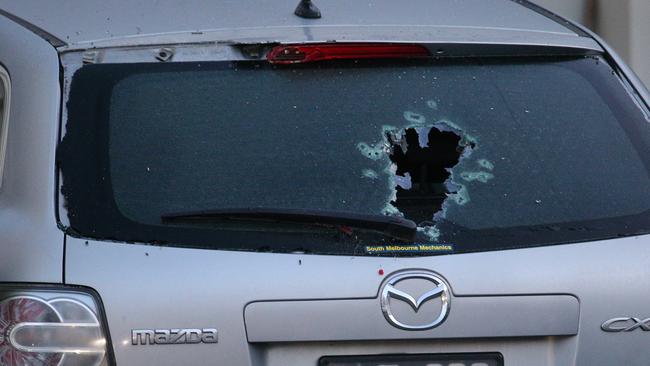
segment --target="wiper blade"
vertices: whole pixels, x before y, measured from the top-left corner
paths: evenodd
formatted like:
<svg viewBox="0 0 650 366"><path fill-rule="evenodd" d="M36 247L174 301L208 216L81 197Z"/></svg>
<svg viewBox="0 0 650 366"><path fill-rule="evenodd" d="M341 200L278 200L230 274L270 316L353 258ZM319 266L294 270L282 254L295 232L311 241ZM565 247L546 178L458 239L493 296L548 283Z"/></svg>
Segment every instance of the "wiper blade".
<svg viewBox="0 0 650 366"><path fill-rule="evenodd" d="M230 208L226 209L202 210L188 212L166 213L161 216L163 223L178 222L211 222L231 219L242 220L253 220L332 225L340 225L377 231L396 238L409 241L414 239L417 229L417 224L410 220L399 217L380 215L369 215L344 212L298 209L268 208Z"/></svg>

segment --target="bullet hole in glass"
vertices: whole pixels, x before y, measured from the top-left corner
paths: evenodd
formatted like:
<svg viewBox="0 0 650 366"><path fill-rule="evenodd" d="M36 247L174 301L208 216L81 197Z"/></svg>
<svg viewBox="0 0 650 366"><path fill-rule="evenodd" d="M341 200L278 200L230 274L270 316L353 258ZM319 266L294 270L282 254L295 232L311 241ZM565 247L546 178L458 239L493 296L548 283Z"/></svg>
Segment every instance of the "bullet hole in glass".
<svg viewBox="0 0 650 366"><path fill-rule="evenodd" d="M448 191L451 185L445 184L450 176L450 171L459 161L466 146L461 145L461 136L451 131L443 131L433 127L428 129L424 128L409 128L405 130L399 141L391 140L392 147L389 158L396 167L396 199L391 202L405 217L420 223L431 222L435 214L442 209L443 203L449 194L456 193Z"/></svg>

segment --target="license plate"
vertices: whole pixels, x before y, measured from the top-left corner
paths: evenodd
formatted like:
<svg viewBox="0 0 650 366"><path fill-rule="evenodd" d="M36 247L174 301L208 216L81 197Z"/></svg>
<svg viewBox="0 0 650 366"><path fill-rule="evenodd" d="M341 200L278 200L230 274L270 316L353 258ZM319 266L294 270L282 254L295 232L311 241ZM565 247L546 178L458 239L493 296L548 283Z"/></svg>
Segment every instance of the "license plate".
<svg viewBox="0 0 650 366"><path fill-rule="evenodd" d="M501 354L497 353L470 353L466 354L437 354L397 355L348 356L330 356L322 357L319 361L319 366L503 366L503 358Z"/></svg>

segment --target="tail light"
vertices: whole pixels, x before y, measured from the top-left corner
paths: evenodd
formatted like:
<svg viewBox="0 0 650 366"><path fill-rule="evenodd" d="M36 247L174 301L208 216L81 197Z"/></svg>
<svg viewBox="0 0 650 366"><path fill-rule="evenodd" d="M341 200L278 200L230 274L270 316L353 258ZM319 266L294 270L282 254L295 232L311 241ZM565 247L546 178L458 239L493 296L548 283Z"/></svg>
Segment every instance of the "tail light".
<svg viewBox="0 0 650 366"><path fill-rule="evenodd" d="M425 46L414 44L394 44L372 43L330 43L328 44L286 45L275 46L267 55L267 59L270 63L279 64L291 64L340 59L367 59L418 58L431 56L429 51Z"/></svg>
<svg viewBox="0 0 650 366"><path fill-rule="evenodd" d="M108 365L107 342L105 331L98 315L98 305L92 296L85 292L70 290L30 290L10 289L4 290L0 287L0 365L7 366L103 366Z"/></svg>

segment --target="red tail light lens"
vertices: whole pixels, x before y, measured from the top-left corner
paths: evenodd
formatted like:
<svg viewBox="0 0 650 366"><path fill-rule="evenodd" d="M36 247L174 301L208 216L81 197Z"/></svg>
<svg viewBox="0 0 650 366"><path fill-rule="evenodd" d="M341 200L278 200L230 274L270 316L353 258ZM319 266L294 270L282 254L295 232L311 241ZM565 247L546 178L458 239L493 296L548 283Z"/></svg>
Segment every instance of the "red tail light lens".
<svg viewBox="0 0 650 366"><path fill-rule="evenodd" d="M410 44L386 44L358 43L342 44L332 43L330 44L288 45L283 45L275 47L271 50L267 56L267 60L271 63L276 64L290 64L342 59L381 59L404 58L418 58L431 56L429 51L425 46Z"/></svg>
<svg viewBox="0 0 650 366"><path fill-rule="evenodd" d="M49 365L54 366L58 365L64 355L56 353L31 353L22 351L12 346L10 342L10 335L16 324L31 322L54 323L60 323L61 321L55 309L46 302L36 298L23 296L10 298L0 301L0 365Z"/></svg>
<svg viewBox="0 0 650 366"><path fill-rule="evenodd" d="M106 340L102 326L96 314L97 308L93 298L84 293L56 291L13 291L0 293L0 366L25 366L29 365L50 366L98 366L107 364L106 353Z"/></svg>

